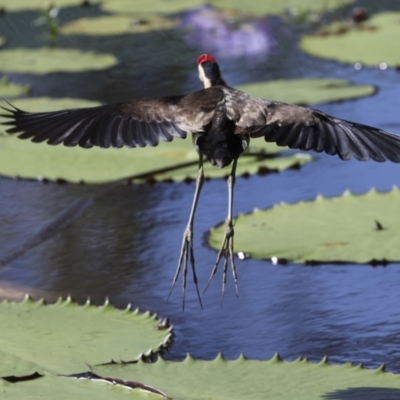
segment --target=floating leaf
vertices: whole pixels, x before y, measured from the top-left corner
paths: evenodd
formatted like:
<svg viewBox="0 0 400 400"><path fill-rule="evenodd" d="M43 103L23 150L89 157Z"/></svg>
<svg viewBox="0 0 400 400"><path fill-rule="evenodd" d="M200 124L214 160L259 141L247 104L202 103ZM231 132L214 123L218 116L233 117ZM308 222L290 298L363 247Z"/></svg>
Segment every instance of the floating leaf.
<svg viewBox="0 0 400 400"><path fill-rule="evenodd" d="M15 97L28 94L31 90L31 86L30 85L18 84L13 83L8 77L4 76L4 77L0 79L0 98L8 98Z"/></svg>
<svg viewBox="0 0 400 400"><path fill-rule="evenodd" d="M189 9L205 4L203 0L136 0L133 2L130 0L107 0L102 2L102 8L106 11L116 13L152 13L157 12L167 14L177 13Z"/></svg>
<svg viewBox="0 0 400 400"><path fill-rule="evenodd" d="M86 4L84 0L54 0L50 2L47 0L0 0L0 8L2 8L6 11L34 10L40 10L47 9L50 4L57 7L63 7L80 6ZM95 4L100 2L100 0L89 0L89 4Z"/></svg>
<svg viewBox="0 0 400 400"><path fill-rule="evenodd" d="M100 183L124 178L132 175L143 174L160 169L168 168L180 163L184 163L198 160L198 156L190 138L184 140L176 139L169 143L160 142L159 146L133 149L124 148L120 149L103 149L99 148L83 149L78 147L70 148L62 145L56 146L50 146L45 143L34 144L27 140L21 140L13 135L0 135L0 173L7 176L16 176L35 179L42 177L52 180L63 179L73 182L78 182L82 180L93 183ZM310 155L296 156L282 157L278 159L262 158L258 161L257 157L242 158L239 163L238 174L256 173L261 167L262 171L271 169L281 170L290 167L302 165L312 160ZM53 110L62 108L77 107L82 105L69 98L66 104L61 99L32 99L18 100L13 103L22 109L33 111ZM180 170L163 174L155 174L154 178L159 180L170 179L180 180L189 177L195 179L197 175L197 168L193 167L186 170ZM282 149L273 144L268 144L262 138L252 141L252 149L257 152L262 151L270 152ZM206 176L223 177L228 173L229 169L219 169L206 165ZM0 118L0 123L6 120Z"/></svg>
<svg viewBox="0 0 400 400"><path fill-rule="evenodd" d="M280 80L252 83L238 86L237 88L250 94L257 97L290 103L303 104L313 104L353 99L374 94L376 90L374 86L370 85L355 85L346 80L340 79L305 78L305 79Z"/></svg>
<svg viewBox="0 0 400 400"><path fill-rule="evenodd" d="M111 365L95 367L94 372L100 376L139 381L163 391L169 398L178 399L222 399L239 400L291 399L306 400L350 398L372 398L369 393L380 394L373 398L390 398L385 396L391 392L393 396L400 396L398 376L384 372L380 369L373 371L353 366L349 363L342 365L330 365L324 358L318 365L299 359L293 362L281 361L278 355L267 361L246 360L243 356L233 361L226 361L220 355L212 361L195 360L188 355L184 362L165 361L161 359L152 364L142 362L128 365ZM334 397L335 393L341 391L344 397ZM346 392L353 395L345 396Z"/></svg>
<svg viewBox="0 0 400 400"><path fill-rule="evenodd" d="M257 15L264 14L280 14L287 10L299 10L318 11L331 10L352 2L352 0L330 0L322 2L311 0L286 0L282 1L268 0L261 1L257 0L248 0L244 2L240 0L214 0L210 3L217 8L233 9L241 11L245 13L252 13ZM204 0L135 0L134 3L129 0L107 0L102 3L102 8L107 11L123 13L127 12L132 13L160 12L165 13L175 13L194 8L204 4Z"/></svg>
<svg viewBox="0 0 400 400"><path fill-rule="evenodd" d="M113 67L117 63L117 59L111 54L101 54L93 52L83 52L79 50L73 49L43 48L38 49L16 48L18 49L2 50L0 60L0 71L23 73L44 74L58 72L78 72L90 70L101 70Z"/></svg>
<svg viewBox="0 0 400 400"><path fill-rule="evenodd" d="M138 389L132 389L102 381L98 381L65 377L50 375L46 375L39 378L15 383L11 383L0 379L0 392L3 398L10 400L35 400L40 399L63 400L79 399L92 400L122 400L126 399L141 400L161 400L163 397Z"/></svg>
<svg viewBox="0 0 400 400"><path fill-rule="evenodd" d="M87 370L87 364L93 365L119 360L130 361L135 360L142 353L156 352L166 345L170 339L170 330L164 331L155 329L158 322L157 318L149 313L139 314L128 309L121 311L116 309L107 302L102 307L95 307L88 302L84 306L80 306L69 299L64 301L60 300L50 305L45 305L42 301L34 302L29 297L19 303L5 301L0 304L0 317L2 324L0 339L0 350L10 356L4 366L0 359L0 370L3 377L26 375L28 364L32 373L45 371L65 374L78 373Z"/></svg>
<svg viewBox="0 0 400 400"><path fill-rule="evenodd" d="M390 66L400 66L400 54L398 50L398 44L400 41L400 13L392 12L374 15L371 19L356 27L355 25L348 26L338 32L338 25L336 24L327 27L318 33L313 35L305 35L300 42L301 49L314 56L336 60L347 63L355 63L359 62L366 65L373 66L383 62Z"/></svg>
<svg viewBox="0 0 400 400"><path fill-rule="evenodd" d="M315 261L322 262L352 262L361 263L393 261L400 261L400 215L399 211L400 197L400 190L396 188L386 193L380 193L373 190L363 195L355 195L345 192L341 197L329 198L318 197L314 201L291 204L280 204L266 210L258 210L246 215L242 215L237 218L235 226L235 249L246 253L255 258L262 259L276 257L299 263ZM218 249L225 228L221 225L211 230L210 241L211 246Z"/></svg>
<svg viewBox="0 0 400 400"><path fill-rule="evenodd" d="M153 30L161 30L170 29L176 26L178 22L177 19L168 19L157 14L151 14L143 19L137 19L130 16L119 15L111 16L103 16L95 18L84 18L72 21L66 24L60 29L60 33L65 34L94 35L117 35L133 33L141 33Z"/></svg>

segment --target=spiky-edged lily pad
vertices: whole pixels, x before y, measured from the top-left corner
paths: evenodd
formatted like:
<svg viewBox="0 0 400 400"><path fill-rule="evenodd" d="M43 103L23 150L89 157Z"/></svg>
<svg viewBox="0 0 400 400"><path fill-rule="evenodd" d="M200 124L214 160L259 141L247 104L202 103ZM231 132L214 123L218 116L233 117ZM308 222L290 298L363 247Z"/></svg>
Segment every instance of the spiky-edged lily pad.
<svg viewBox="0 0 400 400"><path fill-rule="evenodd" d="M180 399L231 399L261 400L274 399L288 400L297 399L317 400L331 398L372 398L368 394L381 392L382 396L377 398L387 398L388 391L392 390L400 397L400 386L398 376L384 372L381 368L377 370L365 370L361 366L355 367L350 364L338 365L329 365L325 359L319 363L315 364L299 359L293 362L281 361L278 355L267 361L246 360L243 356L233 361L225 361L220 355L212 361L195 360L189 356L182 362L173 362L160 359L154 364L141 362L137 364L123 365L112 365L95 367L94 372L100 376L139 381L163 391L169 398ZM333 397L336 392L343 392L343 397ZM344 396L348 392L348 397Z"/></svg>
<svg viewBox="0 0 400 400"><path fill-rule="evenodd" d="M341 196L332 198L317 197L314 201L302 202L294 204L280 204L266 210L256 210L252 213L238 216L235 226L235 250L247 253L252 257L262 259L274 257L287 259L299 263L315 261L322 262L354 262L358 263L400 261L400 248L398 244L400 240L400 189L394 188L391 192L381 193L374 190L362 195L356 195L346 192ZM211 246L217 249L220 245L221 236L225 228L221 225L211 230L210 241Z"/></svg>
<svg viewBox="0 0 400 400"><path fill-rule="evenodd" d="M265 0L261 2L258 0L249 0L244 2L240 0L212 0L211 5L224 9L233 9L241 11L245 13L264 14L280 14L287 10L318 11L331 10L352 2L352 0L330 0L322 2L318 2L313 0L287 0L283 1ZM136 0L134 3L129 0L107 0L102 3L102 7L106 10L112 12L122 12L139 13L152 12L175 13L193 8L205 4L204 0Z"/></svg>
<svg viewBox="0 0 400 400"><path fill-rule="evenodd" d="M252 83L238 86L237 88L250 94L256 97L297 104L312 104L345 100L362 97L374 94L376 90L374 86L370 85L355 85L346 80L340 79L305 78L305 79L280 80Z"/></svg>
<svg viewBox="0 0 400 400"><path fill-rule="evenodd" d="M115 180L134 175L149 173L156 170L163 169L182 163L191 162L195 163L198 157L190 138L185 140L175 139L170 143L160 142L159 146L133 149L124 148L120 149L102 149L98 148L84 149L77 147L69 148L62 145L56 146L50 146L45 143L34 144L27 140L21 140L13 135L0 135L0 174L8 176L18 176L24 178L33 178L44 177L51 180L64 179L73 182L78 182L82 180L93 183L99 183ZM241 160L237 171L238 175L271 169L280 170L301 165L312 160L309 155L281 157L276 159L252 157ZM59 100L51 99L23 99L14 102L17 107L32 111L53 110L63 108L82 106L69 98L68 105ZM193 168L153 174L156 180L195 178L197 174L195 166ZM254 151L277 151L278 147L267 143L261 138L251 143ZM222 170L206 166L206 176L223 177L228 173L228 169Z"/></svg>
<svg viewBox="0 0 400 400"><path fill-rule="evenodd" d="M35 10L42 10L48 8L50 4L57 7L65 7L78 6L88 4L83 0L54 0L50 2L47 0L0 0L0 8L2 8L6 11ZM95 4L100 2L100 0L89 0L89 4Z"/></svg>
<svg viewBox="0 0 400 400"><path fill-rule="evenodd" d="M0 79L0 98L8 98L15 97L28 94L31 90L31 86L30 85L18 84L13 83L8 77L4 76L4 77Z"/></svg>
<svg viewBox="0 0 400 400"><path fill-rule="evenodd" d="M158 319L149 313L140 314L137 310L133 312L128 308L122 311L116 309L107 302L101 307L95 307L88 302L83 306L78 305L70 299L60 300L53 304L47 306L41 301L36 302L27 297L24 301L19 303L4 301L0 304L0 317L2 324L0 339L0 350L9 355L4 366L0 359L0 370L3 377L26 375L28 365L33 373L45 371L66 374L82 372L88 369L86 363L93 365L118 360L130 361L136 359L142 353L156 352L168 343L171 334L169 330L156 330Z"/></svg>
<svg viewBox="0 0 400 400"><path fill-rule="evenodd" d="M383 62L390 66L400 66L400 54L398 50L398 44L400 40L400 13L391 12L378 14L374 16L363 24L357 27L353 25L346 26L337 33L337 24L328 27L314 35L307 35L303 37L300 43L300 47L305 51L315 56L324 58L333 59L343 62L350 63L354 63L359 62L366 65L373 66Z"/></svg>
<svg viewBox="0 0 400 400"><path fill-rule="evenodd" d="M39 399L64 400L78 399L93 400L122 400L126 399L149 400L160 400L162 397L144 390L127 388L120 385L111 384L104 381L97 381L50 375L46 375L39 378L21 382L13 383L0 379L0 392L3 398L9 400L35 400Z"/></svg>
<svg viewBox="0 0 400 400"><path fill-rule="evenodd" d="M103 16L95 18L84 18L72 21L66 24L60 29L60 33L65 34L94 35L117 35L133 33L141 33L153 30L161 30L170 29L178 25L178 19L168 19L157 14L151 14L142 19L137 19L131 16L121 15L107 16Z"/></svg>
<svg viewBox="0 0 400 400"><path fill-rule="evenodd" d="M23 73L42 74L58 72L79 72L89 70L101 70L113 67L117 63L117 59L111 54L101 54L93 52L83 52L79 50L73 49L43 48L38 49L16 48L17 49L2 50L0 60L0 71Z"/></svg>

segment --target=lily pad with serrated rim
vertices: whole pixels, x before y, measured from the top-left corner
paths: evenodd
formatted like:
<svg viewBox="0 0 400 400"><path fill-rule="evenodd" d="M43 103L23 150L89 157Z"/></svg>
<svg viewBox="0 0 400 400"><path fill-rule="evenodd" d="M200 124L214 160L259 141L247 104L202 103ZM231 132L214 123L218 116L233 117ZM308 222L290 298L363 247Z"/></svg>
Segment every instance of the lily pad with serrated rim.
<svg viewBox="0 0 400 400"><path fill-rule="evenodd" d="M126 399L141 400L162 400L161 396L139 389L133 389L117 384L112 384L106 381L81 379L62 376L47 375L34 379L13 383L0 379L0 392L3 398L10 400L38 400L36 399L61 400L82 399L89 400L122 400Z"/></svg>
<svg viewBox="0 0 400 400"><path fill-rule="evenodd" d="M0 367L1 377L15 376L20 377L26 375L30 368L32 374L47 372L63 374L78 373L87 370L87 364L93 365L115 361L132 361L138 358L142 353L149 354L159 351L167 345L171 338L171 329L163 330L156 330L158 322L157 317L148 312L141 314L137 310L131 311L129 307L124 310L117 310L106 301L103 306L97 307L88 302L82 307L69 298L65 300L59 299L56 303L47 305L42 301L33 301L28 297L20 303L6 301L0 302L0 317L2 324L0 339L0 351L9 355L5 364L0 361Z"/></svg>
<svg viewBox="0 0 400 400"><path fill-rule="evenodd" d="M284 0L280 1L268 0L261 1L257 0L240 1L242 0L213 0L209 4L222 9L234 9L245 13L258 15L275 14L281 14L288 10L328 11L350 3L353 0L329 0L321 2L310 0ZM159 12L164 13L176 13L194 8L200 6L205 3L204 0L135 0L135 4L128 0L105 0L102 4L102 8L107 11L112 12L121 13L125 12L134 13Z"/></svg>
<svg viewBox="0 0 400 400"><path fill-rule="evenodd" d="M400 396L399 377L393 374L384 372L382 367L375 370L366 370L360 365L356 367L349 363L341 365L330 365L325 357L318 365L301 359L291 362L282 361L278 355L267 361L247 360L241 355L237 360L227 361L220 356L211 361L196 360L189 356L182 362L166 361L160 358L156 363L148 364L140 361L136 364L124 365L106 365L93 368L93 372L104 377L138 381L159 389L170 398L179 399L206 399L223 400L227 399L266 400L270 399L291 400L311 400L349 398L372 398L372 394L382 399L389 394ZM343 397L335 397L335 393L342 393ZM344 397L348 393L350 397ZM380 392L381 397L377 396Z"/></svg>
<svg viewBox="0 0 400 400"><path fill-rule="evenodd" d="M117 64L117 60L115 56L111 54L103 54L92 52L85 52L75 49L43 48L38 49L16 48L17 49L2 50L0 60L0 71L7 72L21 73L42 74L61 72L77 72L97 70L101 70L113 67Z"/></svg>
<svg viewBox="0 0 400 400"><path fill-rule="evenodd" d="M383 62L390 66L395 67L400 65L400 53L398 49L398 44L400 41L400 12L385 13L377 14L364 23L357 26L351 25L337 33L337 23L327 27L313 35L307 35L303 36L300 42L300 48L304 51L314 56L329 59L334 59L341 62L354 64L359 62L368 66L375 66Z"/></svg>
<svg viewBox="0 0 400 400"><path fill-rule="evenodd" d="M104 16L93 18L84 18L72 21L62 26L60 29L61 34L94 35L117 35L137 33L142 33L154 30L162 30L171 29L177 26L178 22L178 19L166 18L157 14L151 14L146 17L147 18L137 19L131 16L121 15Z"/></svg>
<svg viewBox="0 0 400 400"><path fill-rule="evenodd" d="M383 193L374 190L362 195L356 195L346 192L341 197L327 198L320 196L313 201L301 202L293 204L278 204L267 210L256 210L250 214L240 215L235 221L235 249L258 259L272 258L285 259L295 263L316 262L382 263L400 261L400 255L400 190L396 187L392 191ZM209 241L211 246L218 250L220 246L220 239L226 227L222 224L215 228L211 229Z"/></svg>

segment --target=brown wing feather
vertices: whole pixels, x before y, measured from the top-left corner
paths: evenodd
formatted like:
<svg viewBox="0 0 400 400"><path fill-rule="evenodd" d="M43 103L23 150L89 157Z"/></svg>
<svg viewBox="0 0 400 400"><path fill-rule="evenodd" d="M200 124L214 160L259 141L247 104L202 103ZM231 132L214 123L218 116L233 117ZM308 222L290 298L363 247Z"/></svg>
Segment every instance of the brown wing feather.
<svg viewBox="0 0 400 400"><path fill-rule="evenodd" d="M230 118L236 121L237 125L236 134L248 133L253 138L264 136L265 140L269 142L275 142L279 145L302 150L313 150L319 152L325 152L332 155L336 154L345 161L354 158L364 161L371 159L378 161L390 160L394 162L400 162L400 136L372 127L332 117L320 111L304 107L259 99L239 91L231 90L227 97L227 108Z"/></svg>
<svg viewBox="0 0 400 400"><path fill-rule="evenodd" d="M6 133L13 134L18 133L21 139L30 139L34 142L45 142L54 145L62 143L68 146L79 146L87 148L94 146L105 147L131 147L156 146L160 140L170 141L175 137L186 138L186 131L197 132L202 132L205 126L209 124L213 116L215 108L219 102L223 101L223 92L216 87L196 92L190 95L148 99L88 108L64 110L41 113L31 113L23 111L10 105L10 108L1 107L8 113L1 115L11 120L3 124L11 126Z"/></svg>

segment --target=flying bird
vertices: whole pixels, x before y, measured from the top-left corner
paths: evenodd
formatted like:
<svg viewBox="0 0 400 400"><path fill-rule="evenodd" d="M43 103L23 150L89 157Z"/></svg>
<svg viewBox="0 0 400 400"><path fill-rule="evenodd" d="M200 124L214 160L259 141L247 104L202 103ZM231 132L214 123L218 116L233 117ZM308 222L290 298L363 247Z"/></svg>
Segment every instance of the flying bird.
<svg viewBox="0 0 400 400"><path fill-rule="evenodd" d="M156 146L160 140L170 141L174 138L186 138L188 132L192 132L193 142L199 154L198 173L194 197L187 226L184 231L180 255L170 294L181 273L183 290L183 306L185 302L187 275L189 264L201 306L201 301L195 267L193 244L193 227L196 208L204 181L203 160L207 160L214 166L222 168L232 165L228 178L228 209L225 232L207 287L216 273L219 263L223 259L222 297L224 293L227 271L230 263L237 291L237 277L234 253L234 232L232 213L236 166L239 158L248 145L250 139L263 137L267 142L275 142L281 146L308 151L324 152L331 155L337 155L344 160L350 159L400 162L400 136L372 127L339 119L314 109L257 98L229 86L223 78L215 58L205 53L197 60L199 76L204 85L203 89L187 95L145 99L90 108L71 109L52 112L34 113L25 112L11 105L7 108L2 107L7 113L2 115L10 119L5 125L12 126L7 132L36 143L45 141L51 145L80 146L86 149L95 146L110 148Z"/></svg>

